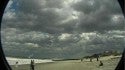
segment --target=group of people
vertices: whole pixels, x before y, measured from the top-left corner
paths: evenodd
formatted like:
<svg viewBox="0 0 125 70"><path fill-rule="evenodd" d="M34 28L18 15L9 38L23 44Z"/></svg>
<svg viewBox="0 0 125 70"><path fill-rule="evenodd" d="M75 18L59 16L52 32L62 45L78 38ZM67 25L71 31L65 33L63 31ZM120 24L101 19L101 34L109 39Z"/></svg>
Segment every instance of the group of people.
<svg viewBox="0 0 125 70"><path fill-rule="evenodd" d="M31 60L30 66L30 70L35 70L35 64L34 60ZM103 66L103 62L101 60L99 66ZM18 67L18 62L16 62L16 67ZM91 63L92 61L92 59L90 58ZM81 63L83 60L84 59L81 59ZM98 62L98 59L97 60Z"/></svg>
<svg viewBox="0 0 125 70"><path fill-rule="evenodd" d="M31 60L30 66L30 70L35 70L35 64L34 60ZM18 67L18 60L15 64L15 67Z"/></svg>
<svg viewBox="0 0 125 70"><path fill-rule="evenodd" d="M100 60L99 66L103 66L103 62L101 61ZM99 61L99 56L96 57L97 61ZM90 62L92 62L92 58L90 56ZM81 60L82 63L83 59L83 57Z"/></svg>

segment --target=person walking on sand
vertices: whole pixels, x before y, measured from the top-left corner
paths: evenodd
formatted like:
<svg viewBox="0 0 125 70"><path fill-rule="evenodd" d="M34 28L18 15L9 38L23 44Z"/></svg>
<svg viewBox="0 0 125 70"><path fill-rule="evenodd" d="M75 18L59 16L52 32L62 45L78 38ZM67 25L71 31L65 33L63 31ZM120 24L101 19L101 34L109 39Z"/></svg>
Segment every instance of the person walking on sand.
<svg viewBox="0 0 125 70"><path fill-rule="evenodd" d="M35 67L35 63L34 60L31 60L31 65L30 63L31 70L35 70L34 65Z"/></svg>

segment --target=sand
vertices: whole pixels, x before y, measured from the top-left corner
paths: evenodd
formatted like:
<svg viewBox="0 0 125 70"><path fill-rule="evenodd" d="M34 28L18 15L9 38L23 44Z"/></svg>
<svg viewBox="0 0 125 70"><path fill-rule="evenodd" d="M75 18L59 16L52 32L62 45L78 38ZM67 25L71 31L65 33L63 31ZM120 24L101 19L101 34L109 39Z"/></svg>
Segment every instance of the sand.
<svg viewBox="0 0 125 70"><path fill-rule="evenodd" d="M79 60L73 60L63 61L59 61L44 63L36 63L35 66L35 70L114 70L118 63L120 59L121 58L116 58L114 59L107 59L105 60L101 59L103 60L99 59L103 62L104 65L103 66L99 66L99 61L93 60L93 62L91 62L87 60L83 60L82 62ZM14 66L16 65L11 65L12 69L13 70L30 70L30 65L28 64L24 64L22 65L18 65L18 67Z"/></svg>

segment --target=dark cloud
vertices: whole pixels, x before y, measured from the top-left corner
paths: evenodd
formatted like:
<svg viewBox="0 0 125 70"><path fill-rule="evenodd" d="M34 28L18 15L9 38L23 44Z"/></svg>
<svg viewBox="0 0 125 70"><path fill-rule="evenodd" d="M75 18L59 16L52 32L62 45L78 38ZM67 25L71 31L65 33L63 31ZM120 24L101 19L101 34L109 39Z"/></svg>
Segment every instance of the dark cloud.
<svg viewBox="0 0 125 70"><path fill-rule="evenodd" d="M107 0L103 1L95 0L84 0L74 3L69 4L69 6L63 6L65 5L64 2L66 1L59 0L61 1L54 0L53 2L50 0L41 0L35 1L33 0L29 2L30 1L19 0L17 7L18 7L18 10L14 12L15 11L10 11L7 13L11 13L11 16L16 18L10 19L12 20L7 19L3 19L3 21L6 25L6 27L18 28L24 31L40 31L50 33L63 33L68 32L66 33L81 32L91 32L95 31L102 32L112 30L123 30L124 26L124 18L121 11L120 7L117 2L113 0L109 1ZM113 19L112 21L113 16L121 16L116 19L116 20L120 21L118 23L117 21L115 25ZM73 12L79 13L80 14L73 14ZM72 18L74 17L79 17L76 19ZM51 6L52 5L54 6ZM13 13L15 14L12 14ZM63 22L64 21L66 22Z"/></svg>
<svg viewBox="0 0 125 70"><path fill-rule="evenodd" d="M88 32L94 31L98 31L100 32L112 30L123 30L124 26L124 20L123 22L124 18L123 15L120 14L122 14L121 9L119 5L116 1L112 0L111 1L105 0L104 1L94 0L93 1L93 2L92 1L92 0L83 0L77 3L72 6L75 10L80 11L82 14L78 17L80 18L79 20L79 24L78 28L79 27L81 31L90 31ZM111 20L113 17L113 15L119 15L123 18L120 18L123 20L116 23L118 24L113 24L115 23ZM91 6L91 2L93 3L92 5Z"/></svg>
<svg viewBox="0 0 125 70"><path fill-rule="evenodd" d="M72 5L72 6L75 10L80 11L86 14L88 14L98 11L98 10L101 6L100 2L101 3L102 2L98 0L94 1L96 0L82 0L78 2Z"/></svg>
<svg viewBox="0 0 125 70"><path fill-rule="evenodd" d="M120 7L116 1L117 0L102 0L104 1L96 0L81 0L77 2L72 1L68 0L36 0L38 1L32 0L28 1L24 0L11 0L7 7L3 18L2 25L2 32L1 30L2 38L2 42L6 55L23 56L23 55L27 57L31 55L31 52L35 57L44 58L75 58L90 54L91 54L108 50L117 50L122 51L124 47L124 40L125 38L124 33L125 35L124 28L124 18L121 11ZM18 51L18 55L13 53ZM10 53L8 52L11 51ZM39 55L37 56L34 55Z"/></svg>

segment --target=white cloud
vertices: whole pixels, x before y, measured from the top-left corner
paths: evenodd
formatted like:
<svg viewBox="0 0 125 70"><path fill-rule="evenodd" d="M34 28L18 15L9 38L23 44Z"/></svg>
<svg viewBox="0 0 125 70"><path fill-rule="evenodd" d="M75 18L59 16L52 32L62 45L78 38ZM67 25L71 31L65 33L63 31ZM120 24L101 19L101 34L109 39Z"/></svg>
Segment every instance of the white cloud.
<svg viewBox="0 0 125 70"><path fill-rule="evenodd" d="M112 17L112 21L114 21L114 23L120 24L118 23L122 21L123 22L124 22L123 19L124 21L124 16L122 15L113 15Z"/></svg>
<svg viewBox="0 0 125 70"><path fill-rule="evenodd" d="M70 38L72 34L64 33L65 34L61 34L58 38L61 40L66 40Z"/></svg>
<svg viewBox="0 0 125 70"><path fill-rule="evenodd" d="M15 12L6 12L3 17L3 19L7 20L12 19L16 18L15 17Z"/></svg>
<svg viewBox="0 0 125 70"><path fill-rule="evenodd" d="M38 44L30 43L25 43L24 45L28 47L39 47L39 45Z"/></svg>
<svg viewBox="0 0 125 70"><path fill-rule="evenodd" d="M96 37L97 35L97 34L93 32L94 33L84 33L80 34L80 37L84 38L86 40L90 40L90 38L91 36Z"/></svg>

